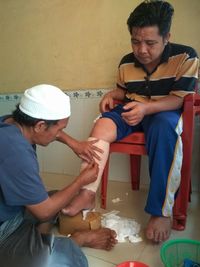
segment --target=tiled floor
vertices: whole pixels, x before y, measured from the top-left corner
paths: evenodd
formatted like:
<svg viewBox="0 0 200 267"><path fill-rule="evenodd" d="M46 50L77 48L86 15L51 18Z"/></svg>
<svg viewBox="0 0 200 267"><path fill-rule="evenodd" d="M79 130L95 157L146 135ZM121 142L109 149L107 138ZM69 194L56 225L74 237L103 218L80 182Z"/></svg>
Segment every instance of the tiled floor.
<svg viewBox="0 0 200 267"><path fill-rule="evenodd" d="M145 239L143 232L148 219L148 217L143 210L145 203L147 192L146 188L139 191L132 191L129 183L117 182L110 181L108 187L107 211L117 210L120 211L119 215L135 219L141 226L140 236L143 238L142 242L136 243L119 243L109 252L87 248L82 248L88 259L89 267L113 267L121 262L129 260L137 260L145 263L149 265L149 267L162 267L163 265L160 259L160 245L153 244ZM200 192L192 192L192 200L189 206L187 224L186 230L178 232L173 230L170 239L181 238L188 238L200 240ZM48 190L61 188L71 181L72 177L69 177L62 175L46 173L41 175ZM98 194L96 206L96 210L100 210L104 213L106 211L100 209L99 198L99 194ZM119 197L121 201L114 204L111 200Z"/></svg>

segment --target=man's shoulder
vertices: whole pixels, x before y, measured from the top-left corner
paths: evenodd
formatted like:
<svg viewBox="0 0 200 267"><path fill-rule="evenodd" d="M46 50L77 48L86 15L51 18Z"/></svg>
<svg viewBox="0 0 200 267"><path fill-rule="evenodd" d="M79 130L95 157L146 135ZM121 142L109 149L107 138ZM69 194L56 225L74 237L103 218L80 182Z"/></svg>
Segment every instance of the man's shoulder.
<svg viewBox="0 0 200 267"><path fill-rule="evenodd" d="M121 60L119 65L132 63L136 60L135 59L133 52L131 53L129 53L123 56Z"/></svg>
<svg viewBox="0 0 200 267"><path fill-rule="evenodd" d="M0 122L2 125L5 124L4 121L6 119L11 116L9 115L4 115L2 116L1 114L0 118Z"/></svg>
<svg viewBox="0 0 200 267"><path fill-rule="evenodd" d="M191 48L193 47L187 45L174 43L170 43L170 49L171 47L170 51L171 50L170 56L173 56L185 53L189 55L191 57L198 57L197 53L194 48Z"/></svg>

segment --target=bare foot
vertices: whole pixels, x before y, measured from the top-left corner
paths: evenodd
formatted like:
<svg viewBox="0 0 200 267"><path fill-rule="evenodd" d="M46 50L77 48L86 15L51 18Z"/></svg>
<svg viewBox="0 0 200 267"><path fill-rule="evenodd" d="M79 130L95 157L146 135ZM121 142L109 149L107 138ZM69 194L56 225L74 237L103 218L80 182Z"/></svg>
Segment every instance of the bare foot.
<svg viewBox="0 0 200 267"><path fill-rule="evenodd" d="M73 216L74 216L80 211L84 209L93 209L95 206L95 192L86 189L82 189L78 195L74 197L72 201L66 208L62 209L62 213L66 215Z"/></svg>
<svg viewBox="0 0 200 267"><path fill-rule="evenodd" d="M114 247L117 242L116 237L117 236L114 230L112 230L108 228L99 228L101 229L93 230L85 230L77 232L71 235L71 237L79 246L84 247L88 247L97 249L110 250Z"/></svg>
<svg viewBox="0 0 200 267"><path fill-rule="evenodd" d="M151 240L155 242L161 242L166 240L169 238L171 231L171 218L169 217L161 217L151 216L151 217L148 223L146 231L146 237Z"/></svg>

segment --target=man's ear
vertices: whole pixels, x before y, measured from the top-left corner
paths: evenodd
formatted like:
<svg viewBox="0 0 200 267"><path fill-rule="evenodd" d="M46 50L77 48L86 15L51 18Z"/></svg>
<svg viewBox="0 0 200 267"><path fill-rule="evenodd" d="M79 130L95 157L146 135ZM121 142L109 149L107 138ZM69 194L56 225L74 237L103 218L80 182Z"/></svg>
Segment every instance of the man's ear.
<svg viewBox="0 0 200 267"><path fill-rule="evenodd" d="M171 35L170 31L169 34L168 32L164 38L164 44L166 45L168 42L171 36Z"/></svg>
<svg viewBox="0 0 200 267"><path fill-rule="evenodd" d="M34 130L36 133L43 132L45 129L46 131L47 126L45 122L46 121L39 121L35 124L34 129Z"/></svg>

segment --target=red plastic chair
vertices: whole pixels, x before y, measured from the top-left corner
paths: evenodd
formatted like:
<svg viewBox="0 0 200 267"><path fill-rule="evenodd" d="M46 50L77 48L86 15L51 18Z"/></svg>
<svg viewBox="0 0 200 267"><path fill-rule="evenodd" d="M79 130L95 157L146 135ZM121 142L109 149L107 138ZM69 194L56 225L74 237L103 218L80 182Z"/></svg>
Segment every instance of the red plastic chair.
<svg viewBox="0 0 200 267"><path fill-rule="evenodd" d="M182 135L183 147L183 160L181 172L181 182L178 194L175 203L173 210L173 228L177 230L183 230L185 229L187 214L188 201L190 201L191 185L191 170L192 152L193 142L194 120L195 115L200 115L200 96L196 93L187 95L184 100L183 115L183 131ZM112 143L110 146L110 153L115 152L129 154L130 156L130 166L132 189L135 190L139 190L140 180L140 170L141 156L147 154L145 146L145 140L143 132L136 132L117 142ZM107 188L109 168L109 157L102 176L101 193L101 207L105 209L106 208Z"/></svg>

